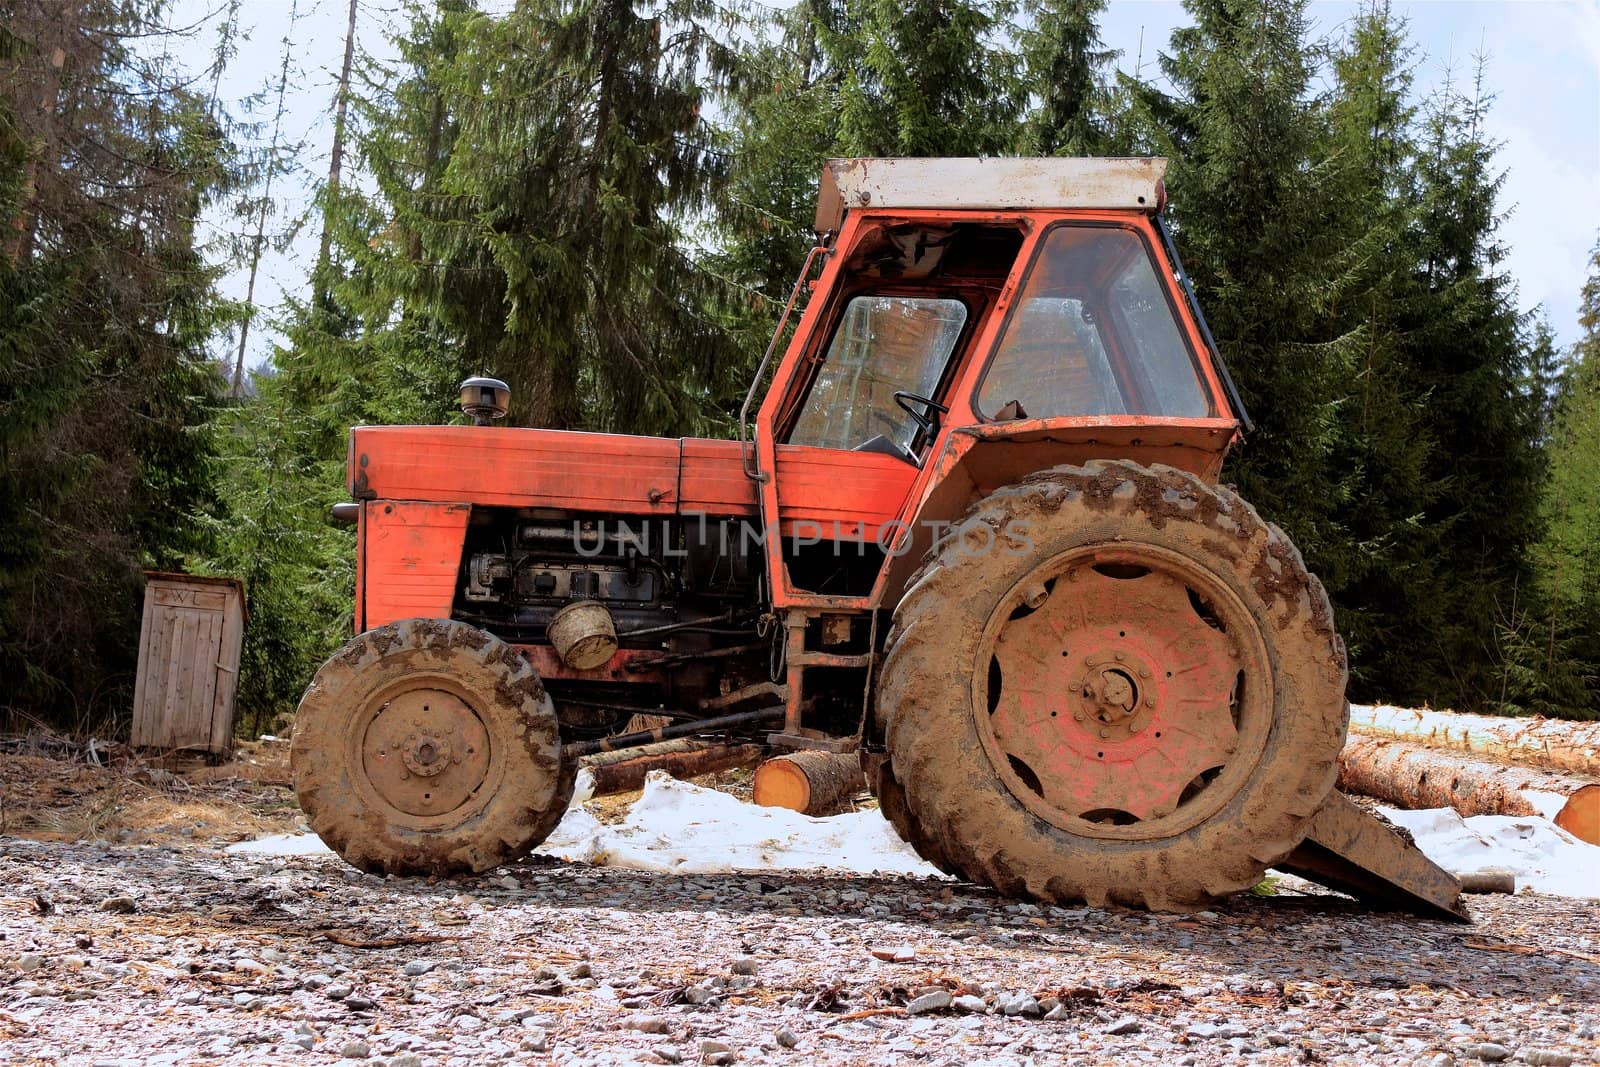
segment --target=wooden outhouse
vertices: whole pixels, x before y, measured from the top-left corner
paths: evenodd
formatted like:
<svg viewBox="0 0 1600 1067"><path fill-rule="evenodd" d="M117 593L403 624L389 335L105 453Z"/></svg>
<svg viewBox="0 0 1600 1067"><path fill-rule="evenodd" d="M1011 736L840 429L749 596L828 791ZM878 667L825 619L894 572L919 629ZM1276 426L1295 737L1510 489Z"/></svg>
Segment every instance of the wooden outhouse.
<svg viewBox="0 0 1600 1067"><path fill-rule="evenodd" d="M245 618L243 585L235 579L148 572L146 585L130 742L135 746L168 750L192 749L222 754L231 748L235 697Z"/></svg>

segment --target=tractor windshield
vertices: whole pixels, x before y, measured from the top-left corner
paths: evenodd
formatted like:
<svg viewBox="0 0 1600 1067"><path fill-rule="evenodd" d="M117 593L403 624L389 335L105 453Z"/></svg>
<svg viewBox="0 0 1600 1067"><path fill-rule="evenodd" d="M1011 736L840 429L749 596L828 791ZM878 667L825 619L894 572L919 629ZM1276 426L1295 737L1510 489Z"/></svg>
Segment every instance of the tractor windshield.
<svg viewBox="0 0 1600 1067"><path fill-rule="evenodd" d="M862 295L849 300L804 406L789 436L789 443L826 448L879 451L910 459L919 424L893 397L898 390L926 397L934 392L966 322L967 308L957 299L906 296Z"/></svg>
<svg viewBox="0 0 1600 1067"><path fill-rule="evenodd" d="M1193 352L1184 336L1148 245L1135 231L1111 225L1063 224L1047 233L978 391L977 409L990 419L1074 416L1131 415L1202 417L1215 414Z"/></svg>

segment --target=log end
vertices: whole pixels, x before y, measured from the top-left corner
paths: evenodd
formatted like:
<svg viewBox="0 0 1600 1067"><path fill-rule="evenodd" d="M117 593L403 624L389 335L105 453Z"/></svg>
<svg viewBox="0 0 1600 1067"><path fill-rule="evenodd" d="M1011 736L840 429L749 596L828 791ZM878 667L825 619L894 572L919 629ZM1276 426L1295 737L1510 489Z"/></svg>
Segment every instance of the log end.
<svg viewBox="0 0 1600 1067"><path fill-rule="evenodd" d="M755 771L752 784L752 798L757 805L784 808L804 813L811 804L811 785L804 772L790 760L779 758L768 760L760 764Z"/></svg>
<svg viewBox="0 0 1600 1067"><path fill-rule="evenodd" d="M1589 785L1571 794L1562 808L1552 820L1557 826L1583 841L1600 846L1600 785Z"/></svg>

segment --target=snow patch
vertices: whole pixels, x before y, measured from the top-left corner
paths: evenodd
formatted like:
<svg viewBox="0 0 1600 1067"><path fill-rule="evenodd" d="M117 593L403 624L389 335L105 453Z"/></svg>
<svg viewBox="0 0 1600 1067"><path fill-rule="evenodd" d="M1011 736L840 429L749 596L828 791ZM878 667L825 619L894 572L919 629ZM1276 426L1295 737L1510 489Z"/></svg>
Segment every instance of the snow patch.
<svg viewBox="0 0 1600 1067"><path fill-rule="evenodd" d="M643 794L620 824L604 825L582 808L572 808L548 840L537 851L564 859L596 865L673 873L702 874L784 870L819 870L942 877L936 869L919 858L877 811L869 810L816 819L786 809L755 806L730 795L677 780L657 770L647 777Z"/></svg>
<svg viewBox="0 0 1600 1067"><path fill-rule="evenodd" d="M1517 888L1566 897L1600 899L1600 846L1590 845L1541 818L1481 815L1464 818L1450 808L1409 811L1381 807L1382 815L1411 832L1421 850L1439 865L1457 876L1492 870L1510 871L1515 875Z"/></svg>
<svg viewBox="0 0 1600 1067"><path fill-rule="evenodd" d="M229 853L280 856L333 855L332 851L313 833L272 835L227 846L224 851Z"/></svg>
<svg viewBox="0 0 1600 1067"><path fill-rule="evenodd" d="M759 807L722 792L679 781L657 771L648 775L643 794L620 824L601 824L582 804L582 787L561 823L537 852L571 861L645 871L684 874L711 874L769 871L827 871L943 877L936 869L919 858L876 810L868 810L818 819L780 808ZM1448 808L1411 811L1383 808L1385 817L1411 832L1422 852L1457 876L1498 869L1513 872L1518 889L1577 898L1600 899L1600 846L1589 845L1539 817L1463 816ZM332 854L314 834L276 835L229 846L227 852L283 856L307 856Z"/></svg>

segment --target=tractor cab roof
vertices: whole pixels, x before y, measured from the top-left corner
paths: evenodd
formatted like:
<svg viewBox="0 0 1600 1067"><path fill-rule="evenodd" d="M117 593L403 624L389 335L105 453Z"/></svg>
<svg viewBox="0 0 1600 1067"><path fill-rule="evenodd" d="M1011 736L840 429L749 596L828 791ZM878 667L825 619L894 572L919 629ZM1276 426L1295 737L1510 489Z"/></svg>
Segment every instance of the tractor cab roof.
<svg viewBox="0 0 1600 1067"><path fill-rule="evenodd" d="M1166 198L1162 181L1168 161L1160 158L979 158L865 158L830 160L824 165L815 224L817 232L838 231L847 210L865 208L945 210L958 209L1017 210L1082 209L1158 211Z"/></svg>

